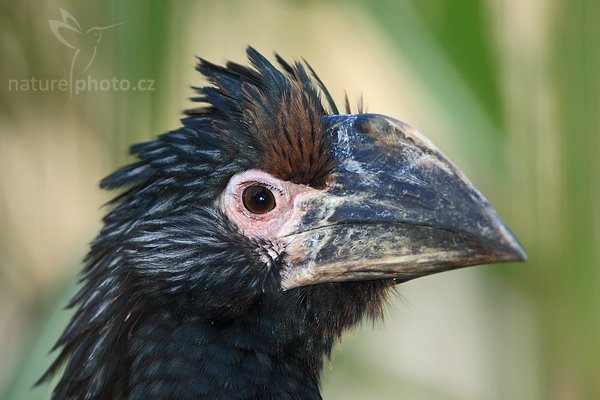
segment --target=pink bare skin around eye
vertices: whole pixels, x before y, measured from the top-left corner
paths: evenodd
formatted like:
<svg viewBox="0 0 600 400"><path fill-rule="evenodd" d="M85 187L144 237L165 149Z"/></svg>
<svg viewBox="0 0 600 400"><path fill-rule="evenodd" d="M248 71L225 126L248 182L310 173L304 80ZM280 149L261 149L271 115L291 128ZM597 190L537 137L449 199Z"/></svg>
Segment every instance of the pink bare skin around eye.
<svg viewBox="0 0 600 400"><path fill-rule="evenodd" d="M262 238L273 241L282 238L287 234L291 233L300 222L304 213L301 206L308 198L320 194L323 190L318 190L305 185L296 184L278 179L261 170L249 170L232 177L225 190L218 200L219 207L238 228L245 235L249 237ZM262 185L269 189L274 195L276 205L274 209L264 214L254 214L247 210L242 201L243 190L253 185Z"/></svg>

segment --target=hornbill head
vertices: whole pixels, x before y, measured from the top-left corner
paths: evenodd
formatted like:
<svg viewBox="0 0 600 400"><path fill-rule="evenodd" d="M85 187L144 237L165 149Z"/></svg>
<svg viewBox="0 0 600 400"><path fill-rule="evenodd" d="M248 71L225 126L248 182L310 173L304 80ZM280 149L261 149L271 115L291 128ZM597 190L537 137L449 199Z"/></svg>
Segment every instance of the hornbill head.
<svg viewBox="0 0 600 400"><path fill-rule="evenodd" d="M383 115L340 113L324 85L307 63L289 64L277 56L281 71L251 47L247 50L252 67L229 62L224 68L201 59L197 67L211 85L196 89L201 107L187 111L181 128L130 149L139 160L107 177L100 186L107 189L123 189L104 221L104 228L92 244L82 278L83 286L70 304L78 309L56 346L63 349L44 379L66 362L65 372L55 391L55 398L98 398L109 395L139 398L158 392L173 397L174 364L194 377L211 376L220 391L211 392L208 383L189 385L180 397L201 397L233 390L238 398L288 398L271 390L281 390L293 399L298 388L317 387L322 360L342 331L366 317L378 317L387 292L398 283L438 272L475 264L526 260L524 250L477 189L433 144L409 125ZM180 343L179 353L169 356L172 343ZM285 375L284 384L268 386L274 379ZM235 357L223 357L224 348L237 353ZM163 370L156 364L163 360L172 362ZM191 348L183 362L181 348ZM209 346L221 346L219 351L208 351Z"/></svg>

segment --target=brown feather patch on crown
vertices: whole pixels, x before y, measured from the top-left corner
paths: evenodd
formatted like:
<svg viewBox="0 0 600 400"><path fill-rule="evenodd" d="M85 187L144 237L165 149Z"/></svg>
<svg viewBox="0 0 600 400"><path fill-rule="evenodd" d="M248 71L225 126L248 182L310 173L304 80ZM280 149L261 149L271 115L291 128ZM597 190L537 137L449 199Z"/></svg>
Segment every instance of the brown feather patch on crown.
<svg viewBox="0 0 600 400"><path fill-rule="evenodd" d="M338 114L338 110L328 90L312 68L306 62L289 64L276 54L281 71L250 46L247 51L251 67L231 62L222 67L201 59L197 68L208 80L211 86L195 88L199 96L191 99L207 105L185 111L190 118L184 120L185 125L195 127L203 121L209 121L211 127L224 141L229 153L247 168L256 168L264 170L282 179L319 188L324 187L326 178L332 171L334 164L331 152L331 141L323 126L322 117L331 114ZM325 103L320 100L323 95Z"/></svg>
<svg viewBox="0 0 600 400"><path fill-rule="evenodd" d="M253 89L250 84L244 84L242 89L248 101L243 113L248 132L257 139L257 143L260 147L259 153L264 170L281 179L320 188L325 187L325 178L332 172L333 164L330 153L330 141L325 136L319 111L320 105L316 104L311 95L296 81L289 81L289 85L281 92L281 99L276 103L255 87Z"/></svg>

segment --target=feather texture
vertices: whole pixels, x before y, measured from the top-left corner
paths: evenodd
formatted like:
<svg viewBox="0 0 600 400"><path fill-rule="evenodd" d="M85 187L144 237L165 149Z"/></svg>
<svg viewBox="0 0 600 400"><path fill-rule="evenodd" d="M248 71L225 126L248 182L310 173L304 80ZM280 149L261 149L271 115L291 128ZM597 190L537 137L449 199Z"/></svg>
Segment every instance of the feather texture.
<svg viewBox="0 0 600 400"><path fill-rule="evenodd" d="M276 257L264 262L270 243L246 237L215 207L215 201L234 174L258 167L286 180L321 188L334 166L321 116L338 111L329 93L310 66L308 74L302 63L289 64L278 56L283 73L253 48L247 48L251 68L233 62L221 67L201 59L197 67L211 85L197 89L193 100L204 105L187 111L181 127L149 142L133 145L130 151L138 160L102 180L101 188L122 190L110 203L102 230L92 243L81 277L81 288L68 305L77 311L54 347L59 356L38 383L45 381L65 367L52 399L256 399L320 399L318 388L323 357L327 357L343 330L358 323L364 316L379 317L390 282L370 282L321 285L280 292L280 259ZM321 104L319 90L326 98L328 106Z"/></svg>

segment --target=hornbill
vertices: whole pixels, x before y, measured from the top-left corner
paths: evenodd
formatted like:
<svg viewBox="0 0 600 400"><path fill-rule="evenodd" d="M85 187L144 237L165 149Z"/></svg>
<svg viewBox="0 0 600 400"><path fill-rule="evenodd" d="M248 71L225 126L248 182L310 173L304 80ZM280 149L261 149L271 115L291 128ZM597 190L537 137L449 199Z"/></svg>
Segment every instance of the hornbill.
<svg viewBox="0 0 600 400"><path fill-rule="evenodd" d="M525 260L525 252L481 194L432 143L407 124L382 115L340 113L325 86L307 62L289 63L277 55L278 68L253 48L246 49L251 66L229 62L223 67L200 58L196 69L208 79L209 86L195 88L200 106L186 111L180 128L130 148L137 160L102 180L103 189L120 189L87 256L81 278L82 286L68 305L77 310L53 349L61 349L40 383L64 368L51 398L58 399L320 399L319 386L322 364L343 332L365 319L379 319L387 298L397 284L429 274L481 263Z"/></svg>

